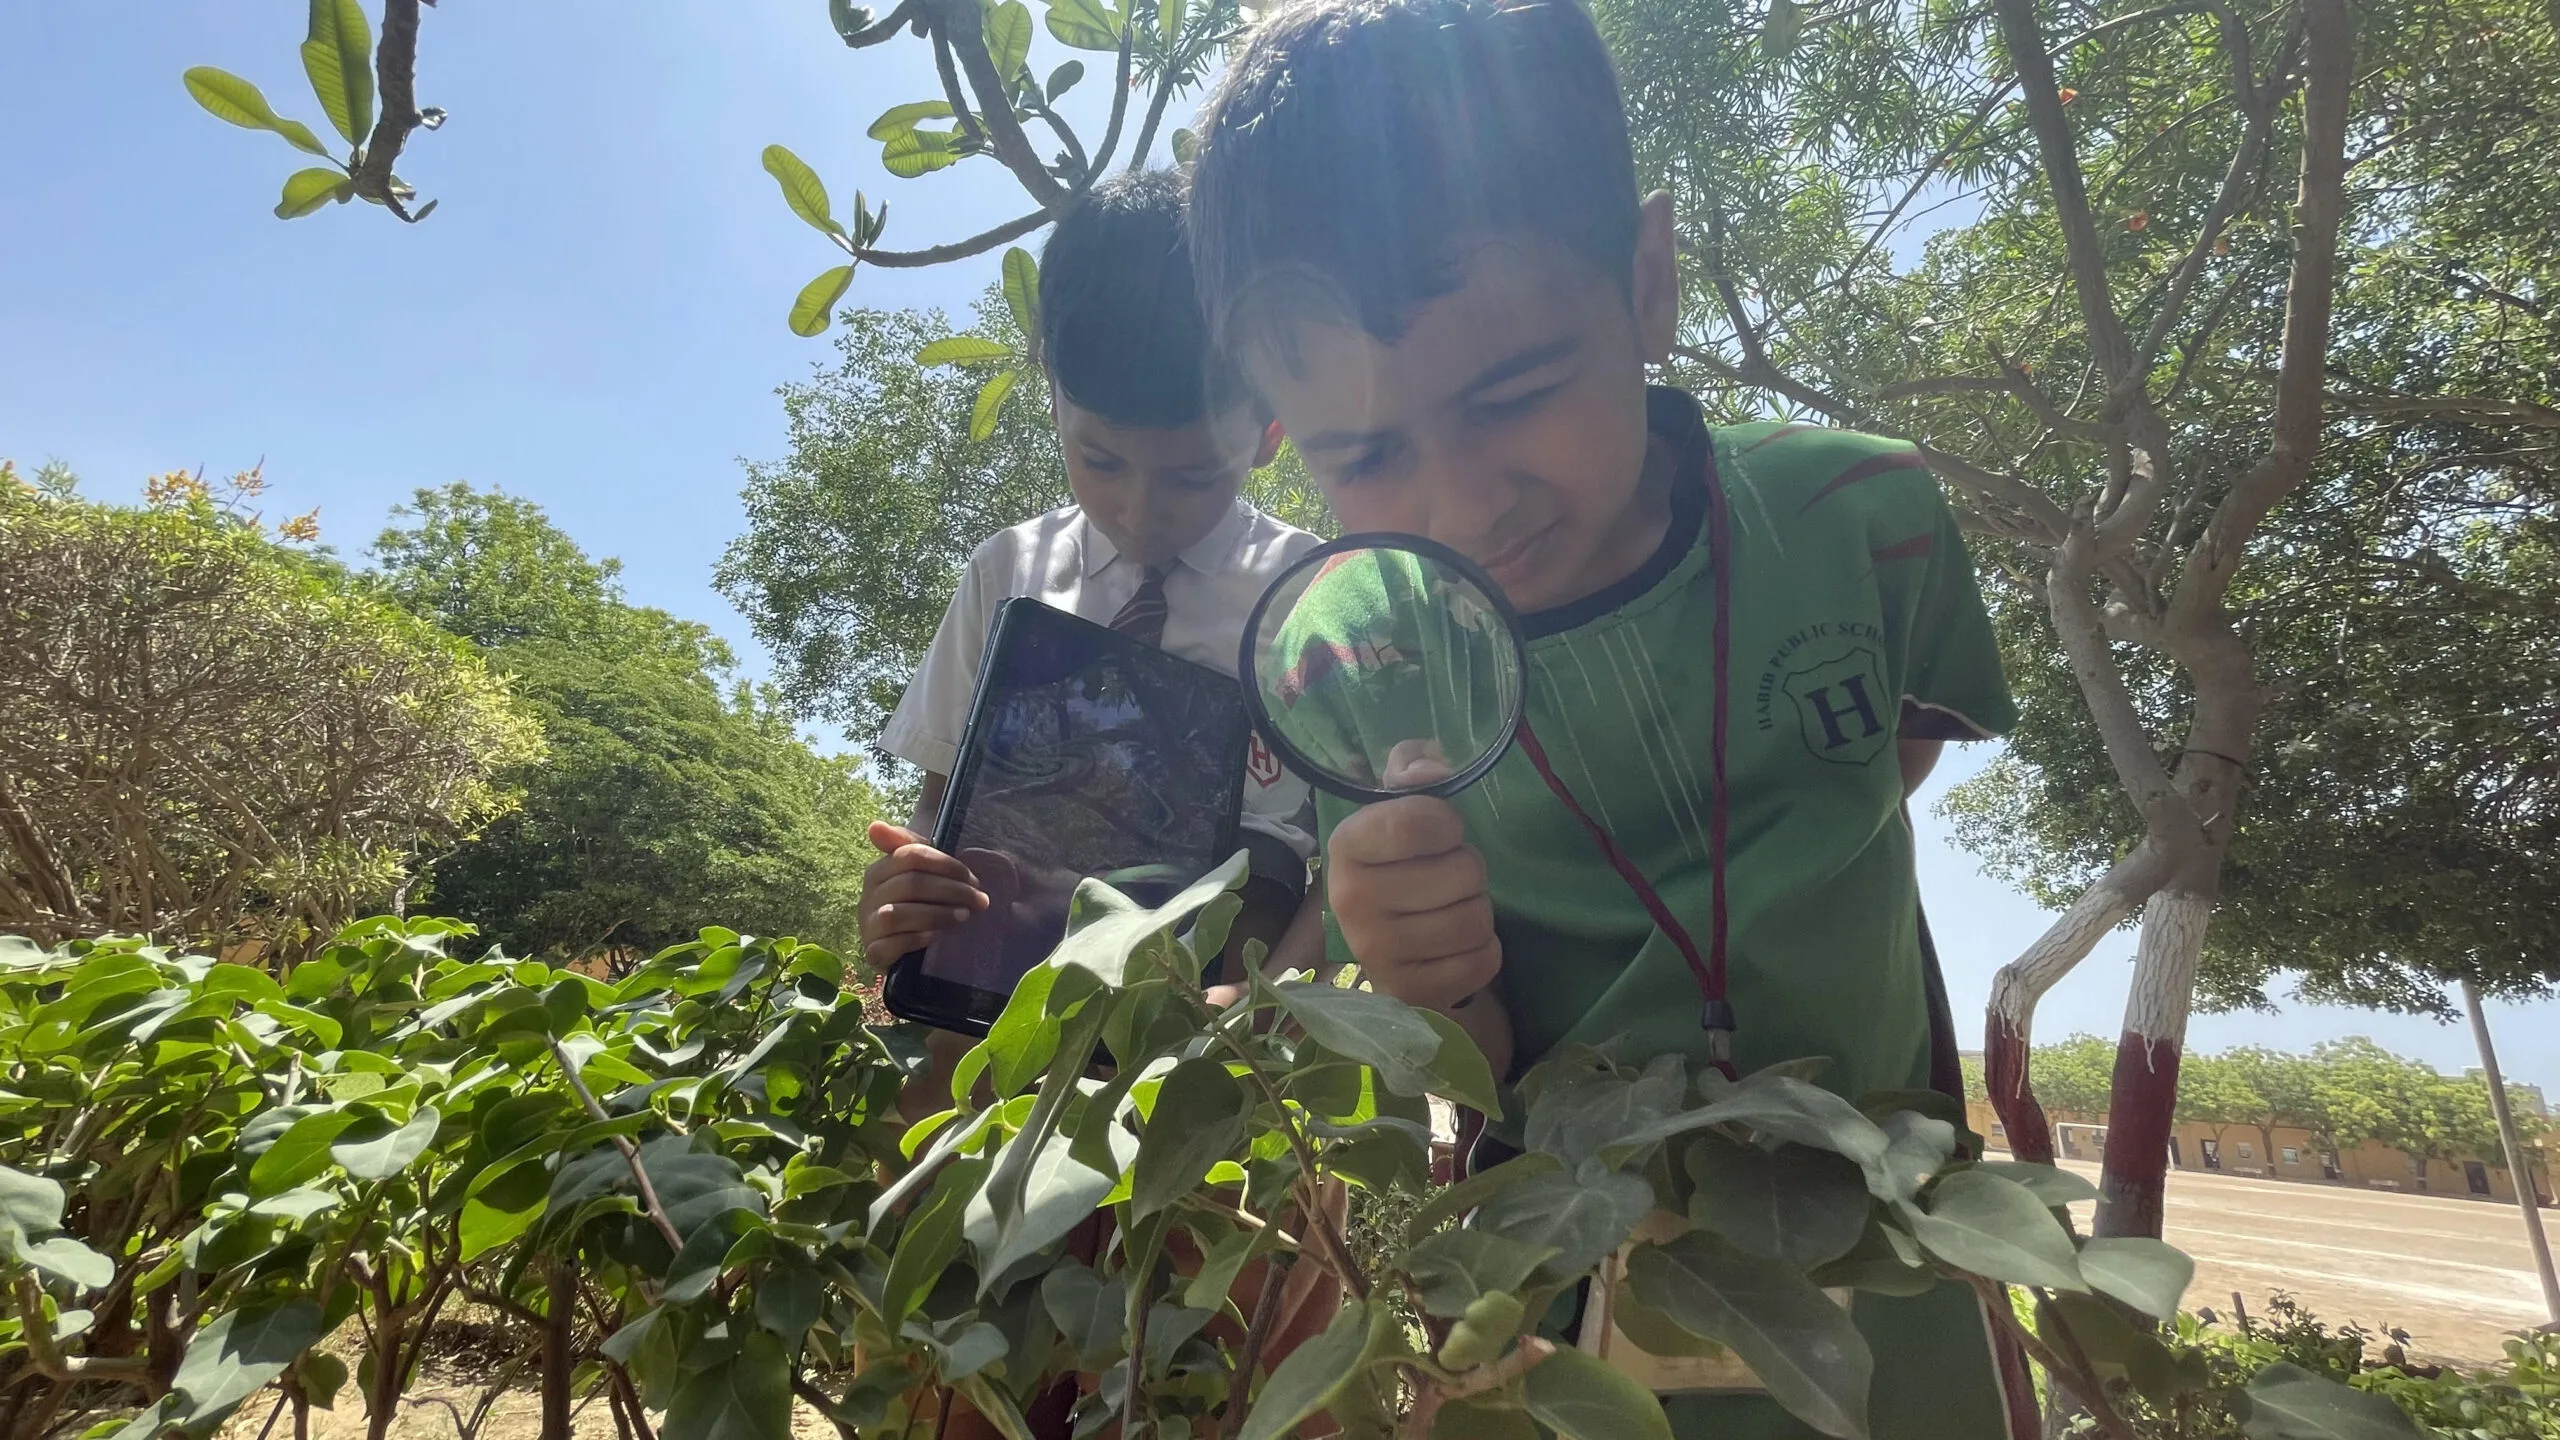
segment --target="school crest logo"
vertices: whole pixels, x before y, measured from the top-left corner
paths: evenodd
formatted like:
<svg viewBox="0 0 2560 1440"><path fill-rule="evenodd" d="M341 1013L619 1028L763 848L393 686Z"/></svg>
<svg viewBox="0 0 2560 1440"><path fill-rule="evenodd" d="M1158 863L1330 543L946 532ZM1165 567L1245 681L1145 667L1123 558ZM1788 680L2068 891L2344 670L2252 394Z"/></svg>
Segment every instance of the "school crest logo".
<svg viewBox="0 0 2560 1440"><path fill-rule="evenodd" d="M1270 751L1259 733L1251 737L1248 759L1248 774L1260 788L1269 788L1281 778L1282 766L1276 755Z"/></svg>
<svg viewBox="0 0 2560 1440"><path fill-rule="evenodd" d="M1891 738L1895 699L1884 684L1881 657L1868 646L1854 645L1842 650L1832 650L1787 673L1782 688L1795 705L1805 746L1818 759L1848 765L1865 765L1877 758Z"/></svg>

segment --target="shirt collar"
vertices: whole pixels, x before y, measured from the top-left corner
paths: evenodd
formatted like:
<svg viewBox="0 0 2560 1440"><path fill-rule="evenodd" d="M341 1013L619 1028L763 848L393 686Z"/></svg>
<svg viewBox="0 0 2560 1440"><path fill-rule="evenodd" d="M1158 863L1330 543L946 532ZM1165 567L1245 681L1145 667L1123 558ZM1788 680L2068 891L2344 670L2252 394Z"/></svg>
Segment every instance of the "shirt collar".
<svg viewBox="0 0 2560 1440"><path fill-rule="evenodd" d="M1238 567L1257 510L1239 493L1226 514L1201 539L1178 553L1179 561L1202 574L1220 574ZM1079 546L1085 578L1093 578L1110 568L1120 557L1113 542L1078 509Z"/></svg>

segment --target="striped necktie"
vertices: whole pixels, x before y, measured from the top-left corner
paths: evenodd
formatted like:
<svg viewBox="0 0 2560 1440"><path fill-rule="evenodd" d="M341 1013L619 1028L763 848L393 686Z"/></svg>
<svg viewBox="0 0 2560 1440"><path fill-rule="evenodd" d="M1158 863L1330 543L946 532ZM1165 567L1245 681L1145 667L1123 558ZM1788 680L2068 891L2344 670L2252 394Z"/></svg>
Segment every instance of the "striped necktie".
<svg viewBox="0 0 2560 1440"><path fill-rule="evenodd" d="M1164 583L1171 565L1147 568L1137 589L1112 621L1111 629L1138 639L1151 646L1161 647L1168 611Z"/></svg>

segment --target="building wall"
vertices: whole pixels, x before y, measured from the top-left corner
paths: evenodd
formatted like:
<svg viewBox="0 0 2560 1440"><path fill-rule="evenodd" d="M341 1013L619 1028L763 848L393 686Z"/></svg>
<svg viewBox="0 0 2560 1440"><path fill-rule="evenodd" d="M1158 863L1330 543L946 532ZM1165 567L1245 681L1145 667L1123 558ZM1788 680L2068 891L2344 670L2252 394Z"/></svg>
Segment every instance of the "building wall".
<svg viewBox="0 0 2560 1440"><path fill-rule="evenodd" d="M2173 1127L2173 1161L2179 1170L2256 1176L2508 1202L2515 1200L2515 1186L2502 1160L2479 1159L2418 1162L2404 1152L2371 1141L2333 1157L2335 1174L2307 1131L2282 1125L2272 1130L2273 1154L2267 1153L2268 1138L2255 1126L2220 1126L2185 1120ZM2103 1159L2105 1125L2074 1119L2056 1120L2057 1158L2096 1164ZM1986 1100L1968 1101L1968 1123L1994 1150L2009 1151L2007 1134ZM2554 1192L2548 1165L2534 1165L2538 1199L2550 1204ZM2475 1188L2475 1179L2487 1182L2486 1195Z"/></svg>

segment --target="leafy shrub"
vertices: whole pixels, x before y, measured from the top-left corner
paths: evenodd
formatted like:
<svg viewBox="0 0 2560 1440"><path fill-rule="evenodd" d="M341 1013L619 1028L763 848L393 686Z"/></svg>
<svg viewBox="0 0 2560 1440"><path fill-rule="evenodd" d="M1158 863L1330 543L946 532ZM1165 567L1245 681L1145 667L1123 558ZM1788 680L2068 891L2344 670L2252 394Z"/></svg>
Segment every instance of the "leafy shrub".
<svg viewBox="0 0 2560 1440"><path fill-rule="evenodd" d="M1738 1080L1576 1048L1525 1078L1527 1153L1443 1191L1428 1183L1427 1094L1490 1110L1497 1102L1485 1062L1447 1020L1373 994L1281 975L1214 1012L1197 983L1236 911L1240 860L1152 912L1088 881L1058 953L1030 974L952 1082L959 1104L910 1127L895 1117L923 1050L908 1029L869 1025L827 950L711 929L613 985L497 953L455 957L452 921L363 921L281 976L124 940L0 948L0 1241L12 1311L0 1324L10 1434L43 1437L141 1403L99 1436L204 1435L270 1383L284 1404L336 1404L351 1387L382 1434L439 1315L465 1300L513 1318L561 1426L577 1393L601 1394L625 1435L673 1440L781 1440L796 1396L853 1436L905 1435L953 1390L1019 1440L1025 1404L1071 1371L1100 1376L1076 1423L1273 1440L1324 1410L1351 1436L1549 1429L1588 1440L1669 1435L1655 1399L1602 1362L1534 1334L1536 1320L1664 1209L1668 1227L1628 1252L1620 1325L1730 1349L1826 1434L1863 1435L1872 1363L1862 1337L1820 1287L2035 1286L2050 1312L2017 1334L2093 1404L2107 1366L2137 1365L2089 1317L2173 1312L2191 1267L2156 1240L2075 1241L2054 1213L2088 1186L2048 1167L1963 1162L1947 1098L1884 1094L1859 1106L1808 1083L1803 1061ZM1259 1352L1270 1314L1226 1311L1233 1277L1259 1259L1322 1267L1347 1293L1331 1326L1272 1367ZM1372 1192L1361 1256L1308 1194L1335 1179ZM1098 1209L1112 1210L1119 1240L1089 1262L1068 1256L1067 1237ZM358 1338L352 1371L314 1344L341 1330ZM2296 1371L2330 1406L2380 1403Z"/></svg>

